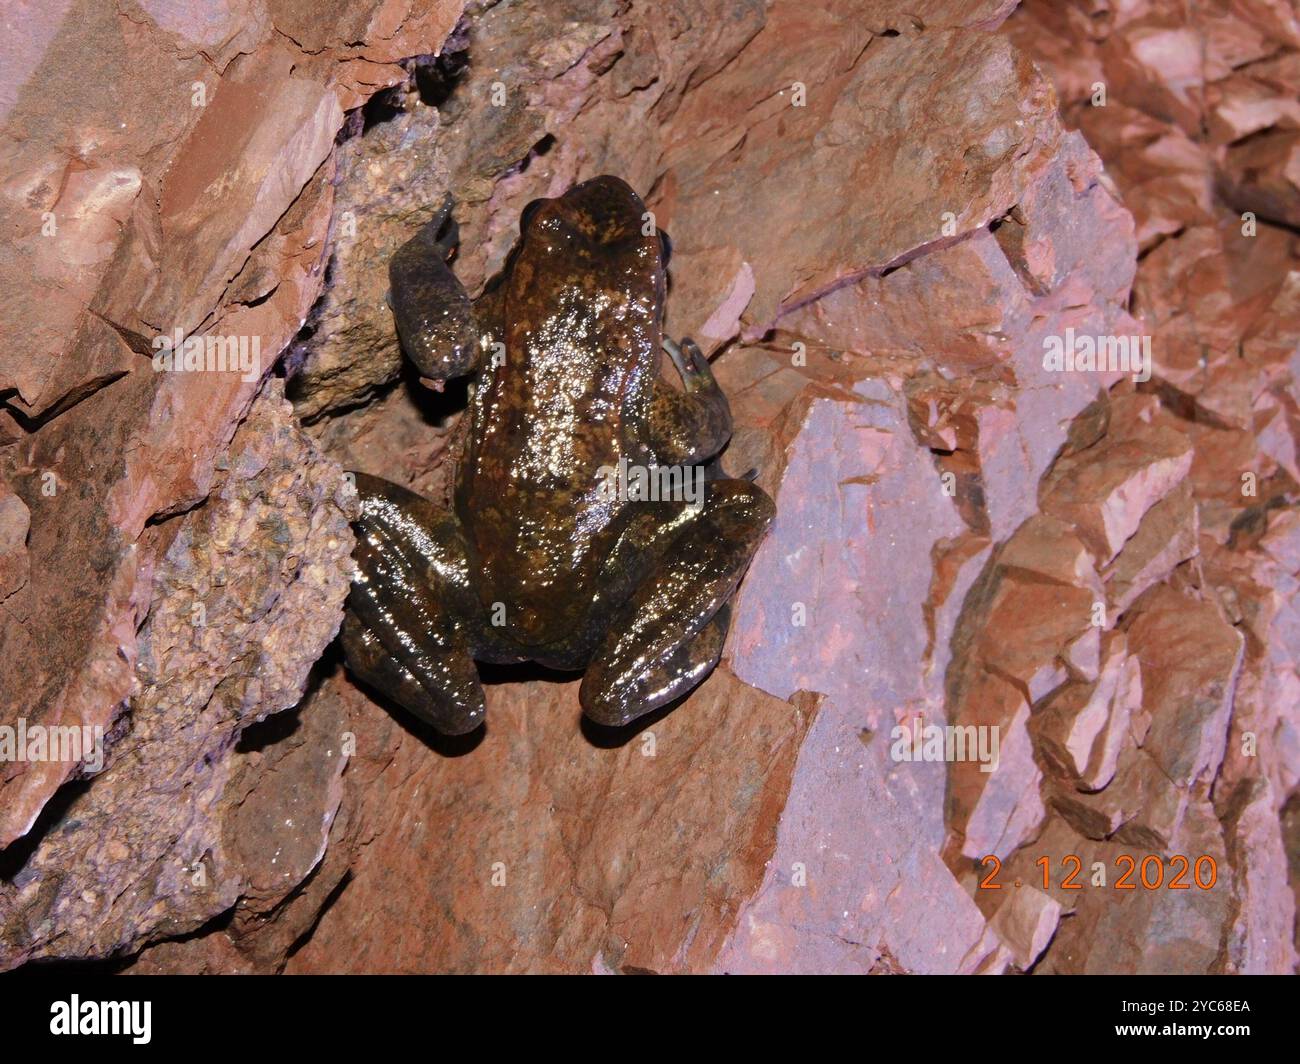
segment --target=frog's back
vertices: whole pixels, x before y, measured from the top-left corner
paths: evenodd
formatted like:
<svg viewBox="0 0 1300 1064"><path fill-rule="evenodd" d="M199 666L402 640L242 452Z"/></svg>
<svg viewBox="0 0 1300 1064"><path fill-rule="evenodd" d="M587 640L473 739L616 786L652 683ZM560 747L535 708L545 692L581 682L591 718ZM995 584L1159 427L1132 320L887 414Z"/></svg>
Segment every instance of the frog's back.
<svg viewBox="0 0 1300 1064"><path fill-rule="evenodd" d="M503 603L509 631L528 644L562 640L589 606L599 561L622 506L607 495L605 470L646 458L642 440L659 359L664 282L658 239L641 235L641 202L621 180L602 178L574 189L562 199L544 202L531 221L497 298L505 360L489 358L475 388L470 436L456 499L479 571L477 583L485 604Z"/></svg>

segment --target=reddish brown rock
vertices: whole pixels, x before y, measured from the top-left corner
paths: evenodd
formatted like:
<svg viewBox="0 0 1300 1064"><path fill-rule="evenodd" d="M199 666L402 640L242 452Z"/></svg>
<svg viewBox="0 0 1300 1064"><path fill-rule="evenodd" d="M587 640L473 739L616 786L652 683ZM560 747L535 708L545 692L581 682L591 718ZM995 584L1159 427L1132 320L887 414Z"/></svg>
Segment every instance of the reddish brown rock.
<svg viewBox="0 0 1300 1064"><path fill-rule="evenodd" d="M1267 974L1294 970L1298 958L1294 944L1295 908L1289 895L1286 842L1280 830L1276 797L1266 779L1245 781L1224 798L1215 801L1225 826L1229 860L1238 872L1235 891L1239 908L1230 930L1228 945L1231 972L1243 974Z"/></svg>
<svg viewBox="0 0 1300 1064"><path fill-rule="evenodd" d="M1042 885L1042 858L1047 858L1050 896L1062 905L1064 915L1052 943L1034 970L1042 974L1075 974L1206 973L1222 970L1224 930L1231 919L1233 887L1219 823L1207 802L1193 803L1168 849L1149 850L1138 844L1093 841L1076 836L1064 822L1054 819L1017 864L1003 869L1000 878L1009 883L1018 874L1022 881ZM1172 852L1191 857L1186 877L1187 890L1170 890L1164 885L1182 869L1169 863ZM1202 856L1202 883L1214 883L1208 890L1192 885L1196 860ZM1161 886L1147 890L1141 878L1145 861L1147 883Z"/></svg>
<svg viewBox="0 0 1300 1064"><path fill-rule="evenodd" d="M889 751L888 728L907 717L899 714L900 696L928 709L941 721L937 673L919 687L916 679L931 654L942 655L964 591L978 573L980 553L960 554L967 559L938 607L922 606L920 615L932 614L934 631L923 627L912 633L908 604L924 605L930 592L929 557L940 539L959 537L964 529L959 510L945 493L930 454L914 443L900 389L886 385L853 385L863 369L843 359L837 362L815 353L816 370L804 370L803 380L815 373L848 389L841 394L798 402L802 367L786 352L764 352L752 348L731 350L719 363L718 374L732 387L739 428L732 455L739 463L753 455L764 470L763 477L777 492L782 521L789 514L787 531L776 530L752 572L737 613L736 632L729 655L733 668L750 681L784 698L802 686L813 686L829 695L809 742L808 764L825 765L831 757L841 759L847 785L835 789L843 798L835 812L825 809L825 769L814 767L806 777L791 779L786 823L816 823L798 809L819 807L823 823L834 826L842 848L852 837L862 800L892 803L897 815L883 818L881 831L849 866L887 868L890 862L929 869L914 891L899 895L889 889L889 876L863 884L841 874L838 858L802 831L780 833L772 865L754 897L751 913L730 943L714 947L711 960L699 953L694 965L749 969L796 963L817 970L840 967L870 969L886 954L911 970L955 970L980 939L982 919L937 857L941 835L942 766L895 764L889 776L900 785L911 778L921 784L894 795L895 787L877 784L866 764L885 766ZM466 205L462 231L467 251L458 267L471 283L481 276L482 242L471 239L476 225L494 234L488 261L499 261L509 239L510 207L532 194L558 191L573 174L597 172L621 161L618 146L599 139L587 141L588 132L603 129L617 116L625 122L628 107L647 105L644 97L620 103L605 98L609 88L656 84L647 53L635 44L610 69L612 82L601 77L610 29L591 34L581 21L518 67L502 36L513 24L505 11L496 13L480 27L483 45L494 49L502 68L519 70L525 84L546 74L546 56L566 54L574 72L588 71L568 86L547 87L548 101L574 115L572 124L556 130L555 146L532 158L526 172L501 184L502 191L485 202L492 213L484 224L475 220L480 193L460 192ZM755 275L755 293L761 268L769 281L785 254L760 255L746 245L743 254L691 243L692 234L729 230L716 216L697 224L686 220L696 198L713 211L712 186L683 182L707 156L697 147L695 161L677 166L669 153L666 176L659 181L665 206L662 223L677 237L673 290L688 302L683 312L675 295L669 315L709 325L708 335L720 341L745 326L742 314L751 314L746 268ZM896 510L869 511L868 533L878 556L862 575L863 586L887 588L904 613L879 630L896 634L879 645L866 620L880 611L860 605L852 588L835 589L835 594L849 594L843 603L789 590L807 586L808 578L781 560L797 550L815 574L827 554L800 552L806 521L821 521L828 508L843 508L837 496L847 490L866 498L913 496L915 501ZM1084 283L1083 272L1096 261L1062 259L1058 269L1046 266L1039 250L1062 218L1067 227L1059 231L1060 251L1072 248L1068 220L1102 202L1087 176L1088 157L1073 146L1081 165L1078 188L1063 198L1041 195L1023 214L1033 234L1010 252L1028 270L1037 294L1060 287L1060 298L1094 300L1089 288L1102 288L1102 281ZM775 10L767 27L745 51L743 61L707 82L707 94L684 94L686 109L670 124L669 136L685 136L706 108L720 114L731 98L762 91L759 80L772 77L762 64L789 26L790 10ZM864 663L879 693L867 719L881 729L878 739L864 748L857 734L863 728L851 697L859 685L844 674L837 658L824 658L801 675L790 675L791 636L804 637L791 621L796 600L824 627L804 626L822 648L871 647ZM1058 388L1043 381L1042 428L1028 437L1043 469L1059 442L1066 417L1092 398L1093 389L1073 386L1064 401L1056 398ZM394 441L405 449L396 457L380 435L360 429L360 439L375 441L361 446L372 460L384 461L390 474L433 491L438 478L419 468L418 434L401 430ZM977 56L986 77L1003 76L998 43L954 37L897 43L908 61L922 67L947 48ZM315 368L325 363L309 361L299 405L308 414L383 379L379 376L339 377L331 384ZM720 64L716 50L706 59L695 50L711 39L706 35L687 38L669 52L662 52L659 87L649 93L656 100L665 89L671 95L690 80L690 62ZM969 932L968 943L958 950L935 927L932 933L898 934L911 907L931 905L936 897ZM1020 181L1042 181L1044 190L1060 176L1068 189L1067 169L1051 169L1057 159L1044 150L1040 172L1026 169L1037 162L1011 162L1025 176L1008 178L994 169L988 178L999 190ZM1017 274L1018 264L1007 264L1007 250L976 227L970 241L981 243L992 267L1001 271L1010 293L1023 293L1026 283ZM803 134L787 124L785 136L810 136L832 116L821 110L829 97L816 85L833 85L839 75L829 68L815 68L805 74L819 103ZM1104 281L1106 295L1094 299L1100 320L1114 320L1126 283L1111 276ZM753 217L771 216L781 205L779 186L751 182L752 190L771 199L747 203ZM823 541L839 555L856 534L856 507L851 507L841 533L822 528ZM747 142L755 164L778 145L762 142L768 134L761 114L743 120L759 123ZM850 269L887 265L893 253L880 255L860 247L851 250ZM472 71L460 86L470 115L487 115L473 87L481 84ZM1040 366L1041 334L1023 339L1025 372L1030 375ZM931 538L913 542L893 530L909 529L923 512L934 529ZM916 324L900 314L889 345L905 351ZM348 905L366 906L379 884L365 885L353 880L342 896L357 895ZM826 445L843 450L841 475L826 480L824 456ZM394 120L391 133L408 138L419 122L419 108ZM654 166L653 138L639 146L631 174L635 179L638 167ZM325 436L357 455L356 432L338 432L326 425ZM571 167L586 142L600 145L605 157L584 160L581 172ZM623 42L645 41L640 26L620 24L615 31ZM373 327L379 343L392 345L389 324L381 313ZM381 266L383 255L369 251L353 260L352 268ZM920 579L903 591L893 586L899 574L914 569ZM871 412L872 431L863 436L853 426L859 412ZM917 838L913 827L917 816L926 816L932 827L928 838ZM733 134L722 129L710 134L715 152L731 142ZM455 154L463 134L449 124L445 148ZM855 362L872 352L866 344L844 343ZM980 358L996 374L1000 356L996 344ZM791 882L796 864L815 889L795 888ZM977 284L953 274L969 290L972 307L978 306ZM437 203L439 190L430 185L421 197L424 204ZM1016 295L1024 323L1032 313L1023 295ZM745 37L728 37L728 46L737 49L758 25L742 22L753 27ZM683 282L694 279L717 287L692 290ZM1122 212L1112 210L1113 217L1123 245ZM930 491L914 497L912 484L930 484ZM479 139L479 152L495 150L493 141ZM825 624L842 629L826 642ZM791 320L791 329L796 339L806 327ZM832 27L817 24L816 30L831 39ZM343 934L346 921L340 920L329 934ZM474 752L485 760L491 756L485 745ZM593 854L609 853L613 838ZM439 956L457 957L454 944ZM368 831L388 832L378 820ZM316 951L312 964L323 963L324 952ZM640 66L619 70L632 57ZM424 959L435 968L439 963L432 953ZM384 404L396 414L405 404ZM371 423L369 414L361 415L358 426ZM819 929L840 928L838 938ZM1027 739L1019 746L1027 756L1031 748ZM418 926L423 918L415 913L408 918ZM529 129L527 117L513 129ZM377 127L381 134L380 147L390 131ZM863 232L877 238L863 219ZM402 413L402 423L419 428ZM401 173L406 161L393 160ZM852 43L835 40L835 49ZM454 124L457 113L454 105L449 110ZM1007 779L1022 779L1018 769ZM366 964L381 964L378 954ZM864 67L862 77L869 78L871 67ZM1053 419L1048 411L1066 411ZM901 550L915 562L905 562ZM912 259L922 264L929 256Z"/></svg>
<svg viewBox="0 0 1300 1064"><path fill-rule="evenodd" d="M43 322L17 320L61 359L9 356L0 372L0 467L22 509L0 494L0 650L37 720L120 721L110 749L139 754L158 793L198 795L158 811L111 767L66 797L95 824L114 811L92 878L142 894L105 908L85 880L49 886L83 832L56 806L0 868L35 896L0 893L8 955L92 955L142 946L135 971L1284 971L1294 967L1295 801L1300 753L1297 322L1300 264L1289 228L1299 33L1289 5L1263 0L1188 10L1167 0L1129 4L873 3L850 11L785 2L480 4L436 59L458 7L356 2L322 16L304 7L167 18L107 47L92 77L115 89L141 68L163 72L120 96L128 130L113 133L101 94L82 105L53 71L86 70L66 32L31 69L0 74L11 117L7 224L50 295ZM297 604L281 551L230 519L231 488L273 473L218 467L246 410L314 484L291 527L307 572L339 557L314 520L338 521L337 473L258 399L258 382L140 373L151 335L174 324L259 336L268 360L297 332L287 369L298 410L331 458L443 495L464 394L408 389L384 299L386 257L452 191L462 229L455 269L476 290L506 259L523 204L602 171L628 178L675 240L668 329L703 339L737 416L727 469L757 468L779 515L741 590L723 668L671 713L617 738L581 729L571 681L490 675L487 735L449 744L369 698L327 657L297 711L255 718L298 700L308 665L337 617L337 585ZM159 685L156 636L173 600L218 570L188 550L198 529L235 528L241 594L260 588L283 609L233 611L222 621L230 677L187 643ZM1152 338L1154 375L1050 369L1044 352L1066 335ZM998 730L997 763L927 761L912 736L949 725ZM5 768L0 788L10 833L23 830L67 772ZM1123 890L1121 860L1166 877L1178 853L1217 871L1213 888ZM178 872L146 818L205 854L206 894ZM92 152L48 151L100 126L110 132ZM1002 860L1002 894L981 887L988 853ZM34 233L51 202L64 244ZM162 738L150 722L164 709L187 726ZM60 117L40 127L38 77ZM157 942L222 912L208 933ZM196 77L209 89L205 108L190 107Z"/></svg>
<svg viewBox="0 0 1300 1064"><path fill-rule="evenodd" d="M1193 457L1191 441L1167 416L1161 417L1156 400L1143 396L1129 396L1115 401L1105 437L1092 449L1064 457L1056 463L1039 493L1042 510L1072 524L1099 564L1108 565L1139 528L1146 513L1188 475Z"/></svg>
<svg viewBox="0 0 1300 1064"><path fill-rule="evenodd" d="M463 6L454 0L414 13L407 4L359 3L324 20L290 6L259 3L215 10L200 18L176 11L134 18L91 2L25 14L24 29L31 35L30 62L7 69L3 96L4 226L11 237L0 270L7 297L0 389L17 388L16 409L33 416L82 396L134 363L126 346L109 342L104 320L137 341L178 326L191 331L204 322L255 243L271 229L324 159L346 108L402 76L391 60L437 47Z"/></svg>
<svg viewBox="0 0 1300 1064"><path fill-rule="evenodd" d="M676 247L685 257L719 245L704 242L702 234L718 232L752 264L781 264L757 271L755 293L742 318L742 335L752 339L769 330L778 316L863 275L903 263L919 250L986 226L1016 204L1033 174L1047 163L1059 135L1042 82L998 37L963 31L934 31L915 36L859 41L811 9L779 4L741 62L723 71L703 93L693 94L675 117L674 130L685 143L706 140L717 145L711 153L669 154L666 161L678 171L661 213L682 236ZM997 103L973 113L955 101L973 84L1006 85ZM770 211L759 210L752 192L771 183L774 173L802 191L798 197L772 195ZM942 68L954 73L952 79L921 81L899 77L899 70ZM742 153L727 157L725 182L714 169L721 148L736 143L749 126ZM844 189L874 189L874 195L858 199L851 213L840 202ZM938 113L961 116L957 127L927 123L920 116ZM784 44L793 34L824 47L793 52ZM718 114L744 113L743 126L718 129ZM781 241L796 224L806 235L795 249ZM673 327L690 333L700 322L674 314ZM954 140L966 146L960 157L949 149Z"/></svg>
<svg viewBox="0 0 1300 1064"><path fill-rule="evenodd" d="M180 12L128 17L98 4L32 14L27 62L4 68L0 137L4 179L0 223L9 235L0 263L6 298L0 390L6 404L0 474L29 514L25 560L6 543L6 582L14 565L31 576L8 595L0 622L0 725L103 729L110 751L143 715L129 712L141 692L139 627L151 611L155 569L176 532L166 519L202 505L218 477L215 468L283 346L300 326L322 280L322 240L331 212L328 154L342 111L402 72L388 61L436 46L460 8L443 4L412 18L401 5L356 5L335 34L328 19L315 22L325 42L311 54L295 50L262 6L193 20ZM110 843L82 873L34 898L35 868L65 866L71 860L48 835L74 799L148 826L150 815L113 791L106 775L67 793L45 823L36 820L60 784L87 771L83 761L66 759L6 762L0 770L0 846L37 831L5 852L4 964L52 950L95 956L161 933L164 913L125 909L95 928L113 885L138 880L179 885L176 863L161 877L135 861L171 843L138 827L137 848ZM340 586L297 607L301 647L273 640L245 695L245 723L296 702L308 666L337 623ZM203 326L210 336L240 338L258 346L256 360L237 372L155 373L146 357L160 333ZM202 751L161 744L154 771L173 776ZM196 903L184 886L168 903L196 927L218 895ZM312 543L321 556L296 559L305 572L347 546L344 532ZM252 614L232 620L232 647L261 637ZM276 551L250 546L250 563L270 566ZM233 743L229 727L185 738ZM198 673L187 696L200 706L207 700ZM306 521L329 521L319 497ZM376 44L355 44L359 27L375 35ZM373 80L368 89L357 81L361 66ZM280 6L275 17L292 21L293 9Z"/></svg>
<svg viewBox="0 0 1300 1064"><path fill-rule="evenodd" d="M929 596L929 553L940 537L960 534L961 519L941 488L927 452L917 447L908 428L905 401L878 381L857 385L856 401L816 400L804 412L776 494L777 520L750 571L735 618L731 665L741 678L781 697L806 687L828 695L794 778L773 864L718 964L728 970L867 971L885 949L909 970L954 970L981 930L979 916L937 857L942 834L942 764L896 761L894 730L920 714L926 722L944 722L939 679L928 659L932 645L914 607ZM945 935L934 925L903 918L918 905L945 913ZM923 513L926 536L905 535ZM876 506L876 497L900 499L898 505ZM864 831L861 809L875 811ZM791 882L800 870L807 886Z"/></svg>
<svg viewBox="0 0 1300 1064"><path fill-rule="evenodd" d="M1042 954L1057 929L1061 912L1060 904L1041 890L1029 886L1016 890L1008 891L1002 903L990 921L990 925L1002 942L1006 944L1017 967L1022 970L1029 970Z"/></svg>
<svg viewBox="0 0 1300 1064"><path fill-rule="evenodd" d="M1265 133L1228 150L1221 177L1225 199L1235 210L1252 212L1271 222L1293 226L1300 225L1300 131L1293 129Z"/></svg>
<svg viewBox="0 0 1300 1064"><path fill-rule="evenodd" d="M302 370L290 389L301 416L309 418L357 403L398 378L402 365L387 303L387 259L452 193L462 237L455 270L473 293L501 266L518 233L517 214L532 198L557 195L579 177L611 171L648 194L666 130L655 109L670 115L688 84L716 72L762 27L763 6L750 0L721 0L715 17L693 19L694 5L681 0L656 13L606 0L596 4L569 0L562 3L493 4L475 15L472 37L453 37L445 64L420 66L399 92L403 111L340 147L341 189L332 250L333 283L314 311L301 347ZM716 306L740 300L747 284L743 271L733 267ZM422 102L421 80L450 86L451 96L436 108ZM632 128L642 131L636 139L610 133ZM740 311L723 312L716 329Z"/></svg>
<svg viewBox="0 0 1300 1064"><path fill-rule="evenodd" d="M1142 745L1174 783L1185 788L1209 783L1216 775L1224 753L1228 721L1244 649L1243 638L1210 603L1196 601L1162 586L1139 603L1136 617L1128 629L1129 645L1141 664L1144 709L1152 721Z"/></svg>
<svg viewBox="0 0 1300 1064"><path fill-rule="evenodd" d="M1139 660L1127 654L1127 643L1121 633L1108 632L1103 638L1104 650L1098 673L1091 682L1067 684L1049 697L1037 713L1031 726L1040 749L1062 775L1076 780L1079 790L1095 792L1106 786L1114 776L1119 756L1129 735L1132 715L1141 707L1141 677Z"/></svg>
<svg viewBox="0 0 1300 1064"><path fill-rule="evenodd" d="M1125 613L1136 599L1153 585L1167 579L1180 564L1195 556L1198 550L1199 525L1198 514L1190 483L1185 481L1151 507L1142 517L1137 530L1102 574L1106 585L1109 612L1114 616Z"/></svg>
<svg viewBox="0 0 1300 1064"><path fill-rule="evenodd" d="M351 865L351 880L288 967L290 972L352 971L680 971L706 967L730 931L739 906L760 880L772 850L773 804L780 806L805 732L815 715L815 700L802 697L787 703L744 686L722 669L712 675L687 709L651 723L619 746L593 745L579 731L576 685L501 684L490 688L488 733L473 751L458 757L441 757L371 704L355 724L358 757L380 770L360 798L373 836ZM751 753L721 764L711 755L715 742ZM412 889L392 891L392 876L405 877ZM539 713L538 694L548 695Z"/></svg>
<svg viewBox="0 0 1300 1064"><path fill-rule="evenodd" d="M952 724L985 729L998 738L999 758L993 768L973 761L950 764L947 821L966 857L977 859L989 854L1006 856L1032 835L1044 816L1030 725L1030 708L1069 679L1072 653L1092 622L1094 604L1102 594L1091 556L1070 528L1053 517L1039 516L1028 520L995 556L967 598L953 640L954 656L945 681ZM1024 620L1035 618L1026 630Z"/></svg>
<svg viewBox="0 0 1300 1064"><path fill-rule="evenodd" d="M1098 793L1080 793L1077 788L1064 788L1054 784L1049 790L1049 803L1079 834L1100 841L1111 840L1160 852L1169 850L1182 823L1188 800L1188 792L1171 781L1155 758L1136 747L1135 735L1121 752L1112 781Z"/></svg>
<svg viewBox="0 0 1300 1064"><path fill-rule="evenodd" d="M331 205L327 156L345 105L361 102L351 82L360 63L377 86L402 75L399 68L378 66L410 49L432 51L460 10L449 3L412 18L405 9L357 5L337 28L319 21L320 46L310 55L295 50L260 4L242 19L128 18L94 4L43 14L27 25L37 42L31 64L6 70L3 224L14 236L0 262L7 302L0 385L23 433L0 457L6 478L31 513L28 551L34 575L0 619L0 654L9 682L0 696L0 720L107 727L121 715L133 690L135 629L149 605L148 572L156 552L147 522L194 507L208 492L216 462L278 353L302 323L322 278L322 243ZM151 373L152 338L177 328L257 343L260 357L245 373ZM0 846L24 834L71 766L49 763L0 773ZM379 36L376 45L343 44L365 25ZM292 21L295 9L282 7L276 15Z"/></svg>
<svg viewBox="0 0 1300 1064"><path fill-rule="evenodd" d="M29 564L27 552L27 540L30 523L29 510L18 496L0 479L0 602L24 586L28 578Z"/></svg>

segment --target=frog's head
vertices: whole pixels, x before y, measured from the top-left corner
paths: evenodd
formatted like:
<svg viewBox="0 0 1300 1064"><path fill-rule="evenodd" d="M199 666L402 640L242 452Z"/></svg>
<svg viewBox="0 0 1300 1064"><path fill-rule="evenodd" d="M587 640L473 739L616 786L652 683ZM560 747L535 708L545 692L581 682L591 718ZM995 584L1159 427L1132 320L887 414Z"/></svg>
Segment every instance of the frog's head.
<svg viewBox="0 0 1300 1064"><path fill-rule="evenodd" d="M545 248L553 253L582 257L584 253L603 259L634 257L657 271L666 267L669 247L666 235L656 228L644 203L631 186L618 177L603 175L575 185L558 198L534 200L522 211L520 225L524 243Z"/></svg>

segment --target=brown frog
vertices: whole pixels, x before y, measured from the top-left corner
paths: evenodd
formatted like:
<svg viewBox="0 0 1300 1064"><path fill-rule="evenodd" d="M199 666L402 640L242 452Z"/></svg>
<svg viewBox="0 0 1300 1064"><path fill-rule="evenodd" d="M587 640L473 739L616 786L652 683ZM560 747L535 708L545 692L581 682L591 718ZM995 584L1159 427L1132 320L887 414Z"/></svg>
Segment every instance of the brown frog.
<svg viewBox="0 0 1300 1064"><path fill-rule="evenodd" d="M718 662L729 623L729 601L775 513L771 499L748 479L726 478L716 457L731 435L730 408L699 348L688 339L677 345L662 336L667 236L647 224L644 203L624 181L606 175L576 185L559 198L534 201L521 216L521 239L504 271L473 306L446 262L457 240L450 203L390 261L390 299L403 348L426 379L436 382L474 371L468 435L450 508L441 508L397 484L358 472L357 566L341 638L352 672L445 734L470 732L484 720L484 699L474 662L536 662L559 670L585 670L579 697L586 716L603 725L621 726L692 690ZM661 349L668 353L684 385L679 391L660 378Z"/></svg>

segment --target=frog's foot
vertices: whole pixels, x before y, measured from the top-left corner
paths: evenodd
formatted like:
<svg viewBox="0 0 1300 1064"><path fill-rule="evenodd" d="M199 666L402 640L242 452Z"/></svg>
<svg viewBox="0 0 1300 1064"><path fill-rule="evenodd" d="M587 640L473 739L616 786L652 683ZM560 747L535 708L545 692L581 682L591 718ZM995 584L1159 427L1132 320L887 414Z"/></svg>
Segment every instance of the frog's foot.
<svg viewBox="0 0 1300 1064"><path fill-rule="evenodd" d="M479 333L470 298L446 262L458 243L458 227L450 215L453 203L449 195L432 220L394 254L389 265L390 290L387 297L402 346L424 379L441 382L473 370L479 355Z"/></svg>
<svg viewBox="0 0 1300 1064"><path fill-rule="evenodd" d="M665 337L661 342L682 379L683 391L679 392L664 384L657 384L651 408L649 430L649 443L659 463L665 465L682 465L699 463L718 453L731 437L732 420L728 401L714 378L707 358L692 340L684 338L680 345Z"/></svg>
<svg viewBox="0 0 1300 1064"><path fill-rule="evenodd" d="M711 482L703 507L680 525L660 557L660 564L637 586L593 656L580 688L580 701L587 716L601 725L621 726L691 691L718 662L729 621L729 602L776 511L770 498L754 484L734 479Z"/></svg>
<svg viewBox="0 0 1300 1064"><path fill-rule="evenodd" d="M412 713L447 734L465 734L485 720L484 699L461 619L472 616L464 540L455 516L396 484L356 473L361 515L354 524L358 542L353 556L357 564L341 636L349 670Z"/></svg>

